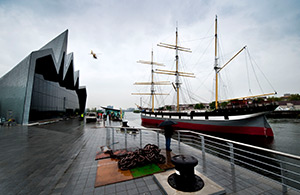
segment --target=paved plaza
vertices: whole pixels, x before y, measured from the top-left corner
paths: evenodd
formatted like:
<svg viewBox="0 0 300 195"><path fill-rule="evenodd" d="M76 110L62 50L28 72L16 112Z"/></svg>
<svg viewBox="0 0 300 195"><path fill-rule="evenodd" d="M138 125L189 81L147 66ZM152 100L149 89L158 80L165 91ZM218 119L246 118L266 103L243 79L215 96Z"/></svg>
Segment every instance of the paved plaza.
<svg viewBox="0 0 300 195"><path fill-rule="evenodd" d="M139 147L140 140L139 136L133 135L126 135L128 141L124 142L124 132L116 131L112 134L111 128L106 128L100 123L85 123L76 119L72 119L43 125L27 126L0 127L0 194L108 194L164 194L164 192L154 180L153 176L149 176L141 178L95 188L94 188L97 166L97 161L95 161L95 156L100 146L108 145L114 142L120 142L111 146L116 149L127 147ZM192 148L181 143L180 151L175 140L173 140L172 145L174 154L191 154L197 158L199 162L196 170L215 182L226 190L226 194L282 194L280 185L269 180L260 175L245 170L236 166L232 170L230 163L206 154L204 159L200 151ZM152 142L158 138L156 133L147 132L143 133L142 140L143 145ZM164 138L161 134L159 137L159 146L164 149ZM296 192L289 191L289 194L297 194ZM112 127L120 123L112 123Z"/></svg>

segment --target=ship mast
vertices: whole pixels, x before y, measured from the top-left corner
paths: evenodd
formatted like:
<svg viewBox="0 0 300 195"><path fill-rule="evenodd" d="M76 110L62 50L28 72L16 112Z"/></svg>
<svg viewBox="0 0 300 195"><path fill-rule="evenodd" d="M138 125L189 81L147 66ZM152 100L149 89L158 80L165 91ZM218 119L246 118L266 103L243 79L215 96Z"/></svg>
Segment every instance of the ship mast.
<svg viewBox="0 0 300 195"><path fill-rule="evenodd" d="M214 62L215 78L216 79L215 86L215 108L218 109L218 71L219 69L218 64L217 49L217 17L216 15L215 22L215 58Z"/></svg>
<svg viewBox="0 0 300 195"><path fill-rule="evenodd" d="M155 93L155 89L154 86L157 85L170 85L170 83L171 82L167 81L154 82L154 68L153 70L154 65L159 66L164 66L163 64L155 62L153 62L153 49L151 52L151 61L146 61L140 60L136 62L138 63L147 64L151 65L151 82L137 82L133 84L138 85L151 85L151 92L149 93L132 93L132 95L151 95L151 98L152 112L154 112L154 96L157 95L168 95L170 94L159 93Z"/></svg>
<svg viewBox="0 0 300 195"><path fill-rule="evenodd" d="M192 52L190 48L186 48L184 47L178 46L178 29L176 26L176 34L175 45L168 44L164 43L160 43L156 45L162 47L163 47L171 49L175 49L176 53L175 54L176 65L176 69L175 71L163 70L158 69L154 72L157 73L162 74L175 75L175 87L174 87L177 94L177 111L179 111L179 92L180 87L179 76L190 77L194 78L195 77L193 73L191 73L179 72L179 58L178 53L179 51L190 52L190 53Z"/></svg>
<svg viewBox="0 0 300 195"><path fill-rule="evenodd" d="M215 24L215 58L214 67L216 80L215 87L215 109L218 109L218 101L219 103L218 96L218 75L221 70L225 67L236 57L245 49L246 49L247 46L245 46L241 49L230 59L221 67L218 66L218 61L217 44L217 17L216 15ZM239 98L235 98L224 100L220 100L220 102L231 101L231 100L242 99L258 97L266 96L270 95L274 95L278 93L276 92L272 93L264 94L249 96Z"/></svg>
<svg viewBox="0 0 300 195"><path fill-rule="evenodd" d="M216 80L215 87L215 109L218 109L218 83L218 75L221 70L226 66L236 57L245 49L246 49L246 46L245 46L241 49L229 60L221 67L218 66L218 61L217 44L217 17L216 15L215 24L215 60L214 67Z"/></svg>

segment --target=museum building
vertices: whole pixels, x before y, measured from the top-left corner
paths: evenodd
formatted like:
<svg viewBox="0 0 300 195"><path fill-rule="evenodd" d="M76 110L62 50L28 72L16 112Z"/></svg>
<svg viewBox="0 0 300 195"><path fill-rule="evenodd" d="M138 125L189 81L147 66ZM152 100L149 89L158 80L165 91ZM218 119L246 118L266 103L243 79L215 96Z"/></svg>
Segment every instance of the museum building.
<svg viewBox="0 0 300 195"><path fill-rule="evenodd" d="M84 113L87 97L86 88L79 86L79 71L74 71L74 58L73 53L67 53L68 29L39 50L31 52L30 54L0 79L0 117L7 120L11 118L15 119L16 123L26 125L32 122L41 120L61 117L66 116L74 116Z"/></svg>

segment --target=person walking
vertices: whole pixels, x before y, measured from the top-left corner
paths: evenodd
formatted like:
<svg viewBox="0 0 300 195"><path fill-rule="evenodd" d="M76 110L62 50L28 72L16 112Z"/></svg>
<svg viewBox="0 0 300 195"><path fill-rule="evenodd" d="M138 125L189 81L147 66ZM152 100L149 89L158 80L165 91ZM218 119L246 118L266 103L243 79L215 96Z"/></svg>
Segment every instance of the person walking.
<svg viewBox="0 0 300 195"><path fill-rule="evenodd" d="M170 147L171 143L171 138L173 134L173 129L172 125L166 125L168 126L164 126L164 129L165 133L164 131L166 146L166 150L168 151L172 151Z"/></svg>
<svg viewBox="0 0 300 195"><path fill-rule="evenodd" d="M176 125L177 123L177 122L170 120L166 120L162 122L157 126L161 128L163 127L164 128L164 132L166 144L166 150L168 151L172 151L170 147L171 143L171 138L173 134L174 131L172 125Z"/></svg>

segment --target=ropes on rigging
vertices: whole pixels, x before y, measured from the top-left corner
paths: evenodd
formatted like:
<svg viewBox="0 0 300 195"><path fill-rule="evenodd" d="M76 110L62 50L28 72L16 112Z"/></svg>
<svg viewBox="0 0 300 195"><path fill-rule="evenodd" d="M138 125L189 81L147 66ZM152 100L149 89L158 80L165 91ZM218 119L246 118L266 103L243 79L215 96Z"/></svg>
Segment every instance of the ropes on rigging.
<svg viewBox="0 0 300 195"><path fill-rule="evenodd" d="M253 68L253 64L252 61L253 61L255 65L256 65L258 69L266 80L274 92L277 91L275 89L267 78L263 71L262 71L256 62L250 55L249 49L246 50L250 60L251 65Z"/></svg>

